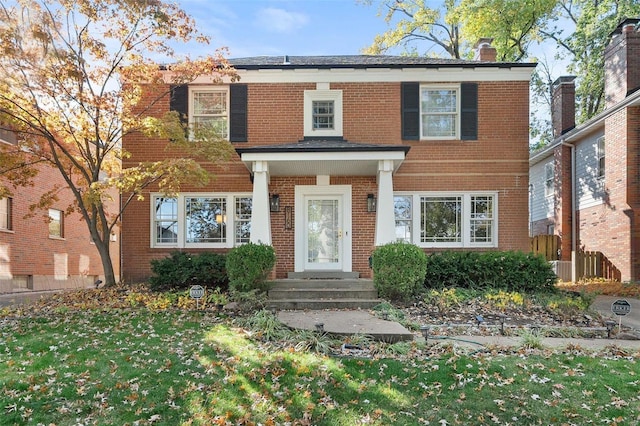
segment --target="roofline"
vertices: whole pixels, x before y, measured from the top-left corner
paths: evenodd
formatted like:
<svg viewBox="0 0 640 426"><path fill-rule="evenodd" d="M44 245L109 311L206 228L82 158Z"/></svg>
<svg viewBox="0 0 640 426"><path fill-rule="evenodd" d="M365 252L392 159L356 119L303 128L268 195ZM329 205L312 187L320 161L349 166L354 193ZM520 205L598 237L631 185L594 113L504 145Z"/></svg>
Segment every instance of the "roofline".
<svg viewBox="0 0 640 426"><path fill-rule="evenodd" d="M293 65L289 64L269 65L238 65L232 64L234 69L251 71L260 70L284 70L307 69L371 69L399 69L420 68L424 69L453 68L503 68L507 69L514 68L534 68L538 65L534 63L489 62L454 62L450 63L426 63L404 64L306 64Z"/></svg>
<svg viewBox="0 0 640 426"><path fill-rule="evenodd" d="M548 156L555 148L564 143L570 143L577 142L583 136L604 125L604 120L613 114L627 107L640 105L640 88L613 107L602 112L564 134L558 137L548 146L530 156L529 161L530 166L535 164Z"/></svg>
<svg viewBox="0 0 640 426"><path fill-rule="evenodd" d="M410 150L410 146L400 145L380 145L379 147L369 146L356 146L355 144L347 147L303 147L303 146L294 148L275 145L272 149L268 146L257 146L242 148L235 148L236 152L241 155L247 153L294 153L303 152L307 153L320 152L377 152L402 151L406 154Z"/></svg>

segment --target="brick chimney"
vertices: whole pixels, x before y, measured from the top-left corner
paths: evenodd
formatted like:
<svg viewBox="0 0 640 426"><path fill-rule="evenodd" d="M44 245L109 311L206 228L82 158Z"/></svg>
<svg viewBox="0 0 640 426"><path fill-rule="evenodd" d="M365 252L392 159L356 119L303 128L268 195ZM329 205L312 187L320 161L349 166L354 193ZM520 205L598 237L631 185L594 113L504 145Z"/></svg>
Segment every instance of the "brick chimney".
<svg viewBox="0 0 640 426"><path fill-rule="evenodd" d="M497 57L497 53L496 48L491 45L493 38L480 38L476 44L474 45L474 49L476 49L474 60L478 61L491 62L495 62Z"/></svg>
<svg viewBox="0 0 640 426"><path fill-rule="evenodd" d="M552 119L553 135L554 139L560 136L575 127L576 108L575 97L575 76L562 76L555 80L552 85L552 106L551 111Z"/></svg>
<svg viewBox="0 0 640 426"><path fill-rule="evenodd" d="M625 18L610 35L610 40L608 45L605 49L604 59L605 61L605 108L608 108L623 100L627 95L640 87L640 18Z"/></svg>

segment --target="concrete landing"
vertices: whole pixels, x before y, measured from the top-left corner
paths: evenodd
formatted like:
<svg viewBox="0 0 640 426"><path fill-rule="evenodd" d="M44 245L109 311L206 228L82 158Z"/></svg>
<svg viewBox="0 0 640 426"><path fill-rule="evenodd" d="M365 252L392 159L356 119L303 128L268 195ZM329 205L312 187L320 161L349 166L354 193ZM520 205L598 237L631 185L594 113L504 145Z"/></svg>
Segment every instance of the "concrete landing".
<svg viewBox="0 0 640 426"><path fill-rule="evenodd" d="M365 311L357 310L312 310L304 311L299 310L295 311L278 311L278 319L287 326L295 329L316 330L316 324L322 323L325 332L333 334L346 335L361 334L371 336L375 339L391 343L402 341L413 340L413 334L399 323L378 318Z"/></svg>

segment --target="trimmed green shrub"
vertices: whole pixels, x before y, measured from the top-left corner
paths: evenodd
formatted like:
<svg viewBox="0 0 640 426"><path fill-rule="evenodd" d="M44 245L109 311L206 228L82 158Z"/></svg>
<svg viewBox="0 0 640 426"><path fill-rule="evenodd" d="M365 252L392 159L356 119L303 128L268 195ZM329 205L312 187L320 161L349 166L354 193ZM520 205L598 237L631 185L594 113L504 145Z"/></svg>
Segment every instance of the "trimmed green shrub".
<svg viewBox="0 0 640 426"><path fill-rule="evenodd" d="M374 274L374 284L380 296L393 300L409 301L415 295L424 281L426 266L426 256L422 249L412 244L401 242L394 242L377 247L372 254L372 266Z"/></svg>
<svg viewBox="0 0 640 426"><path fill-rule="evenodd" d="M151 269L154 275L149 280L151 288L156 291L176 289L186 289L193 285L199 285L210 288L218 288L226 292L228 285L228 280L225 268L225 255L211 252L205 252L198 254L192 254L181 251L172 251L168 257L161 259L155 259L151 261Z"/></svg>
<svg viewBox="0 0 640 426"><path fill-rule="evenodd" d="M425 288L441 288L448 287L465 288L474 290L497 289L502 289L510 291L527 292L554 291L557 278L548 262L543 257L529 253L506 251L472 252L454 252L449 251L430 254L427 258L426 265Z"/></svg>
<svg viewBox="0 0 640 426"><path fill-rule="evenodd" d="M228 254L226 261L226 267L229 278L229 285L231 290L238 292L248 292L252 290L267 290L267 277L275 265L276 261L276 256L273 247L269 245L261 244L248 243L232 249Z"/></svg>

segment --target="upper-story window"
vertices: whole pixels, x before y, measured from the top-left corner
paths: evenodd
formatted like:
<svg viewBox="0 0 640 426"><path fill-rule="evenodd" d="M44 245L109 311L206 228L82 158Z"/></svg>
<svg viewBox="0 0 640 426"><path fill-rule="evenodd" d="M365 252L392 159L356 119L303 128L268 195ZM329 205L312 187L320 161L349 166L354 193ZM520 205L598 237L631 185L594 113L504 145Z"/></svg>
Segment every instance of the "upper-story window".
<svg viewBox="0 0 640 426"><path fill-rule="evenodd" d="M304 136L309 137L339 137L343 136L342 106L342 90L318 89L320 90L304 90Z"/></svg>
<svg viewBox="0 0 640 426"><path fill-rule="evenodd" d="M208 132L213 131L215 135L221 138L228 139L229 127L228 122L229 114L228 110L229 100L228 101L229 93L226 88L195 88L190 88L190 97L191 105L189 121L194 133L194 136L197 140L199 132Z"/></svg>
<svg viewBox="0 0 640 426"><path fill-rule="evenodd" d="M401 135L403 140L478 140L478 84L474 82L466 82L458 85L448 84L421 84L417 82L402 82L401 87Z"/></svg>
<svg viewBox="0 0 640 426"><path fill-rule="evenodd" d="M8 197L0 198L0 230L12 230L12 199Z"/></svg>
<svg viewBox="0 0 640 426"><path fill-rule="evenodd" d="M605 175L605 140L604 135L597 140L596 152L597 162L597 178L604 179Z"/></svg>
<svg viewBox="0 0 640 426"><path fill-rule="evenodd" d="M49 217L49 237L62 238L64 237L64 215L62 211L55 209L49 209L48 215Z"/></svg>
<svg viewBox="0 0 640 426"><path fill-rule="evenodd" d="M459 87L426 86L421 86L421 139L459 139L460 108L459 99Z"/></svg>
<svg viewBox="0 0 640 426"><path fill-rule="evenodd" d="M550 196L554 194L554 165L552 161L545 164L545 196Z"/></svg>

